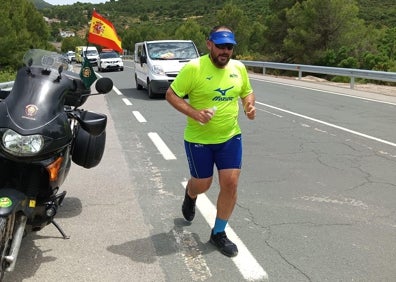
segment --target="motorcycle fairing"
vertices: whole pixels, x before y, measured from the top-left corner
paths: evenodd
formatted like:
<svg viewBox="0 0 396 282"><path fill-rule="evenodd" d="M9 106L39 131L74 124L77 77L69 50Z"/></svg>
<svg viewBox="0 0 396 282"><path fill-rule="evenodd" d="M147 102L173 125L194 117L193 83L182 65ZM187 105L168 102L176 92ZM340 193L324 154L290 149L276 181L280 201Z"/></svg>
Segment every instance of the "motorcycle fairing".
<svg viewBox="0 0 396 282"><path fill-rule="evenodd" d="M64 111L64 105L65 95L74 87L73 80L67 77L62 77L54 71L45 71L41 68L30 67L19 70L11 92L0 104L0 128L9 128L17 132L22 135L40 134L50 141L45 149L48 153L67 144L68 144L72 137L72 133L69 124L67 115Z"/></svg>

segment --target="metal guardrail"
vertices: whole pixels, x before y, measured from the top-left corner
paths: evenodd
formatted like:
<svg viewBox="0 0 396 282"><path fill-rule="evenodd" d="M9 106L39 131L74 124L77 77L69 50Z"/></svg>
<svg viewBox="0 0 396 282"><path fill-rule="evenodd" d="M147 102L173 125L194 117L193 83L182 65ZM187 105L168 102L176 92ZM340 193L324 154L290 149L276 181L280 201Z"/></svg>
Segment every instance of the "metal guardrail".
<svg viewBox="0 0 396 282"><path fill-rule="evenodd" d="M266 73L266 69L276 69L294 71L298 72L299 79L301 79L303 74L304 73L325 74L330 75L350 77L350 88L353 89L355 84L355 78L361 78L375 80L392 82L396 82L396 72L375 71L344 68L328 67L308 65L291 64L257 61L253 61L241 60L242 63L249 67L258 67L263 69L262 73L265 75Z"/></svg>
<svg viewBox="0 0 396 282"><path fill-rule="evenodd" d="M262 74L265 75L267 69L278 69L283 70L294 71L298 72L299 79L301 79L304 73L321 74L350 77L350 88L353 89L355 84L355 78L359 78L391 82L396 82L396 72L375 71L344 68L329 67L308 65L291 64L270 62L256 61L241 60L242 63L249 67L258 67L263 69ZM0 83L0 90L4 91L8 91L12 88L14 81Z"/></svg>

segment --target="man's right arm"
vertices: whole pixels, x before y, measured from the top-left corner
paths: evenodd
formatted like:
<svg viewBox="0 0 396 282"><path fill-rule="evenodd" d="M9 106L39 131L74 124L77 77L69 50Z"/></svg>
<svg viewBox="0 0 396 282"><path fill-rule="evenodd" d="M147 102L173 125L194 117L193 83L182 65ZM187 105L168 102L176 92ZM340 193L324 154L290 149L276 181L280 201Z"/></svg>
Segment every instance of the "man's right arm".
<svg viewBox="0 0 396 282"><path fill-rule="evenodd" d="M192 109L190 105L182 98L177 95L173 90L171 87L169 87L166 93L165 99L176 109L180 112L188 116L190 116Z"/></svg>

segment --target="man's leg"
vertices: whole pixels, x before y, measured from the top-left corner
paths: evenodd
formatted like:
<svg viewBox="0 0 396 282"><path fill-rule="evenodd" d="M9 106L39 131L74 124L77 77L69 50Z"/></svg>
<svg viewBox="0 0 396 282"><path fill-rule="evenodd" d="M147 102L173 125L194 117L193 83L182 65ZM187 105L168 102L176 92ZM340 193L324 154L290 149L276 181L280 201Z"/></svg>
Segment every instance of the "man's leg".
<svg viewBox="0 0 396 282"><path fill-rule="evenodd" d="M232 213L236 203L237 197L237 189L240 172L240 169L224 169L219 171L220 190L217 202L217 214L215 224L210 237L210 242L216 246L224 255L231 257L238 255L238 249L236 245L226 237L225 228Z"/></svg>
<svg viewBox="0 0 396 282"><path fill-rule="evenodd" d="M212 182L213 177L206 178L200 179L193 177L191 177L187 184L185 193L185 197L182 206L182 212L184 217L187 221L191 221L194 219L195 215L195 209L196 199L199 193L200 194L206 192L209 188Z"/></svg>
<svg viewBox="0 0 396 282"><path fill-rule="evenodd" d="M213 169L214 163L212 150L211 150L210 146L206 145L191 143L185 140L184 144L190 170L191 177L187 184L185 194L184 200L182 206L182 211L184 218L188 221L192 221L195 216L195 206L197 195L206 192L209 188L212 182L213 176Z"/></svg>
<svg viewBox="0 0 396 282"><path fill-rule="evenodd" d="M223 169L219 171L219 176L220 190L217 201L217 217L224 220L228 220L232 214L237 198L237 189L240 173L240 169Z"/></svg>

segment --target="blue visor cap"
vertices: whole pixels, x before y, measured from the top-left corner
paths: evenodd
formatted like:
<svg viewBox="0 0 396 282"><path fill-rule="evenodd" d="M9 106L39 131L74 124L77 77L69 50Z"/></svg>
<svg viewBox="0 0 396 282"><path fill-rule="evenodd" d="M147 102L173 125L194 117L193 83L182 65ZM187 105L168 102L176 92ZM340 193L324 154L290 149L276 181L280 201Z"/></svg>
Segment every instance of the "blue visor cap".
<svg viewBox="0 0 396 282"><path fill-rule="evenodd" d="M235 40L234 35L232 32L228 31L218 31L210 34L209 39L211 41L215 43L216 44L231 44L235 45L237 44Z"/></svg>

